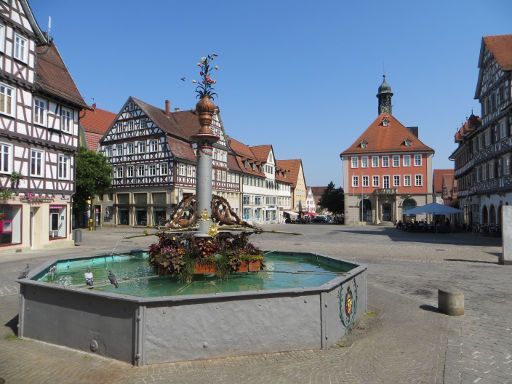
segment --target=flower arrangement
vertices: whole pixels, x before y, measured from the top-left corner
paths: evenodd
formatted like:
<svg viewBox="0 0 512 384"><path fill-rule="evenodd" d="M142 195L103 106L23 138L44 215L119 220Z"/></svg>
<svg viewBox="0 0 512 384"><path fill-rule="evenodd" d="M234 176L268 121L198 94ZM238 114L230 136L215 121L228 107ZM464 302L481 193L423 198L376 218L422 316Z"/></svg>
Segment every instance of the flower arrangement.
<svg viewBox="0 0 512 384"><path fill-rule="evenodd" d="M192 281L194 274L213 273L220 277L225 277L231 273L239 271L254 271L254 267L249 269L250 263L256 263L258 270L263 268L263 257L262 252L248 241L248 234L244 232L237 234L226 232L219 232L217 236L210 238L198 238L190 233L180 233L172 234L160 233L158 242L151 245L149 249L150 264L154 266L158 275L166 275L177 276L181 281L188 282Z"/></svg>
<svg viewBox="0 0 512 384"><path fill-rule="evenodd" d="M213 53L201 58L197 65L200 69L201 81L192 80L193 84L198 84L196 88L197 97L200 99L204 97L208 97L213 100L216 95L213 85L216 84L216 80L212 79L211 76L213 70L217 70L220 68L216 65L212 67L212 62L218 55L215 53Z"/></svg>

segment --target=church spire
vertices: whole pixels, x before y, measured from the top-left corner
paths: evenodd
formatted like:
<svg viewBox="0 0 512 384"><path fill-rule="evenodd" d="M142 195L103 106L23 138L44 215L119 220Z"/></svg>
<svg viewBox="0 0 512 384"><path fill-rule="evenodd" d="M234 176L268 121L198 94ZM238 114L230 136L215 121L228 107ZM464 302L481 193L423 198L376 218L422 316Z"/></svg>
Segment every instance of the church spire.
<svg viewBox="0 0 512 384"><path fill-rule="evenodd" d="M392 108L391 99L393 95L390 85L386 81L385 75L383 75L383 80L382 84L378 87L378 94L376 95L378 99L378 114L385 113L392 114Z"/></svg>

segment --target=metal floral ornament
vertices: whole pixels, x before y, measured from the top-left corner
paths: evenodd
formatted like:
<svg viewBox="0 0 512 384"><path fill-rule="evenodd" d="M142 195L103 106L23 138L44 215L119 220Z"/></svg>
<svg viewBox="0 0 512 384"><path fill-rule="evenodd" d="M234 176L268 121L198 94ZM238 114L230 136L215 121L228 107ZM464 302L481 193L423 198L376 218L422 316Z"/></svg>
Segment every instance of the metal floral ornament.
<svg viewBox="0 0 512 384"><path fill-rule="evenodd" d="M216 80L212 79L211 75L214 70L218 70L219 68L217 65L213 66L212 65L213 60L218 56L216 53L213 53L201 58L197 65L200 69L201 81L192 80L193 83L198 84L196 88L197 97L200 99L204 97L208 97L213 100L216 95L213 85L216 84Z"/></svg>

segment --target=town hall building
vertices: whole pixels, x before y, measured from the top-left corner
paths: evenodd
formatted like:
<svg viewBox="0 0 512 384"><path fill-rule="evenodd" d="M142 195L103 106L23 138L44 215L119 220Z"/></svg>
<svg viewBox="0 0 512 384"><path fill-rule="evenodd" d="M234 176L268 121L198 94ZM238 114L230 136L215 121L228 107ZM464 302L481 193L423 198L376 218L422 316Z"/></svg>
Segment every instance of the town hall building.
<svg viewBox="0 0 512 384"><path fill-rule="evenodd" d="M418 139L418 127L406 127L393 116L391 99L393 95L392 91L384 76L383 81L378 90L378 116L350 147L340 154L343 166L345 201L345 224L393 222L404 220L403 211L432 202L432 158L435 151Z"/></svg>

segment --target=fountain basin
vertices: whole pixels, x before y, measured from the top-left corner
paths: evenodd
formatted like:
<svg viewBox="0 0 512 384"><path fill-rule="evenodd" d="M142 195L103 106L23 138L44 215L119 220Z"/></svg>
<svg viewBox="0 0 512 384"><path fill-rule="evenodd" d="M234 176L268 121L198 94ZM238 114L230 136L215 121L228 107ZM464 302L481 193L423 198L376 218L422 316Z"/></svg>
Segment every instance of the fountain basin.
<svg viewBox="0 0 512 384"><path fill-rule="evenodd" d="M269 253L265 262L268 272L241 274L231 281L198 280L196 286L161 286L162 278L134 280L134 288L120 280L119 290L96 279L97 288L89 289L75 284L61 285L49 281L47 271L52 266L57 266L57 273L67 265L90 265L93 259L101 265L101 258L86 257L67 261L51 261L32 271L27 278L18 280L20 289L19 336L95 353L139 365L229 356L255 353L324 348L333 345L354 326L367 309L366 286L366 267L320 255L301 253ZM300 270L289 272L283 270L285 263L299 260ZM150 295L141 293L139 281L148 281ZM135 252L133 257L144 257ZM115 260L110 267L114 270Z"/></svg>

